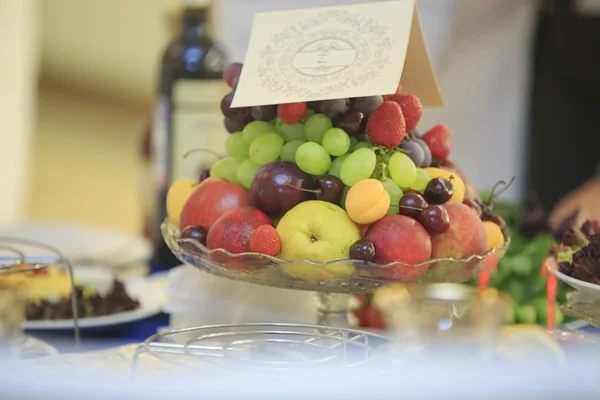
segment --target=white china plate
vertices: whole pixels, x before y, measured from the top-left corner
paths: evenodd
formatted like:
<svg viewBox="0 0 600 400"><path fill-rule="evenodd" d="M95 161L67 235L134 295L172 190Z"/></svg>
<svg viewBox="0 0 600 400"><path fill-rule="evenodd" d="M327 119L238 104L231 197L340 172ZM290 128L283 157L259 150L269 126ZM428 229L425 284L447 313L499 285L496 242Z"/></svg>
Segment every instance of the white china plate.
<svg viewBox="0 0 600 400"><path fill-rule="evenodd" d="M550 272L552 273L560 280L572 287L578 291L590 296L590 297L600 300L600 285L598 285L587 282L573 278L562 273L556 268L551 267Z"/></svg>
<svg viewBox="0 0 600 400"><path fill-rule="evenodd" d="M140 307L135 310L104 316L86 318L82 318L78 320L80 328L101 328L124 324L144 319L160 313L166 300L164 289L166 279L165 275L153 276L133 278L124 282L127 291L130 296L140 302ZM73 319L66 319L64 320L55 320L25 321L22 326L23 329L30 330L64 330L73 328ZM104 275L98 270L92 270L86 279L83 274L78 278L81 283L86 283L93 284L98 290L102 291L109 287L112 281L112 275Z"/></svg>
<svg viewBox="0 0 600 400"><path fill-rule="evenodd" d="M105 266L116 268L147 260L151 257L152 249L151 243L143 237L125 234L114 230L78 225L32 224L0 227L0 238L17 238L31 240L51 246L57 249L75 265L90 265L101 264ZM27 248L26 254L33 256L36 249L32 248ZM45 255L49 253L43 252L39 255Z"/></svg>

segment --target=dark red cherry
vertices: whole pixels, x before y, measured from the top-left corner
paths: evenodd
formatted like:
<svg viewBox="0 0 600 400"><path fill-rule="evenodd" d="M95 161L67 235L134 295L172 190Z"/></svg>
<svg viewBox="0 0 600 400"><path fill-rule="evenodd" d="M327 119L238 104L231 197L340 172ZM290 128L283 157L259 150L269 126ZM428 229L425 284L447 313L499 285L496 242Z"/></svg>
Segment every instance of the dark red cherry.
<svg viewBox="0 0 600 400"><path fill-rule="evenodd" d="M362 239L353 243L350 247L350 258L355 260L359 260L371 262L375 259L375 247L373 243L366 240Z"/></svg>
<svg viewBox="0 0 600 400"><path fill-rule="evenodd" d="M435 178L430 180L425 189L424 193L424 197L426 201L430 204L437 205L446 203L453 196L454 192L454 187L452 183L447 179L439 177L441 178Z"/></svg>
<svg viewBox="0 0 600 400"><path fill-rule="evenodd" d="M317 186L317 190L316 199L339 205L340 203L344 187L343 183L340 179L335 176L331 175L323 175L318 177L315 181Z"/></svg>
<svg viewBox="0 0 600 400"><path fill-rule="evenodd" d="M399 203L399 214L404 215L419 221L421 214L428 206L428 204L425 200L420 194L414 193L404 194Z"/></svg>
<svg viewBox="0 0 600 400"><path fill-rule="evenodd" d="M450 223L450 219L446 209L440 205L432 205L422 212L419 220L421 224L431 235L436 234L444 232L449 228Z"/></svg>

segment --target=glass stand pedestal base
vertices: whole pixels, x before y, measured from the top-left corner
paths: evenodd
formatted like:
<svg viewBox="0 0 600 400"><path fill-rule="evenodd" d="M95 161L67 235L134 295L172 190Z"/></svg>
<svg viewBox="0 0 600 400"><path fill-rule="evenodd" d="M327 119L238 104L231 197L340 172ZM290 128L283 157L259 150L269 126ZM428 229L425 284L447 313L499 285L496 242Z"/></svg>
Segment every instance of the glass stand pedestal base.
<svg viewBox="0 0 600 400"><path fill-rule="evenodd" d="M349 328L350 323L348 317L351 295L347 294L329 293L317 293L318 308L317 325L342 328Z"/></svg>

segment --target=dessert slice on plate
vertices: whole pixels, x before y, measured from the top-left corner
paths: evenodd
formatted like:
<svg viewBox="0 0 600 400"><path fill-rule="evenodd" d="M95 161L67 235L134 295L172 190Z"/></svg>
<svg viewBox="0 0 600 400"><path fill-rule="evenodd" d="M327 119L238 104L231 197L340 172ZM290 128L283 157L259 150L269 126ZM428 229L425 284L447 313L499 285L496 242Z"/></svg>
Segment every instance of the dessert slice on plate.
<svg viewBox="0 0 600 400"><path fill-rule="evenodd" d="M27 271L0 275L0 282L19 286L28 302L43 299L57 299L70 296L71 292L71 282L68 272L63 268L56 266L50 266L46 268L34 271ZM26 264L16 267L25 269L30 266Z"/></svg>

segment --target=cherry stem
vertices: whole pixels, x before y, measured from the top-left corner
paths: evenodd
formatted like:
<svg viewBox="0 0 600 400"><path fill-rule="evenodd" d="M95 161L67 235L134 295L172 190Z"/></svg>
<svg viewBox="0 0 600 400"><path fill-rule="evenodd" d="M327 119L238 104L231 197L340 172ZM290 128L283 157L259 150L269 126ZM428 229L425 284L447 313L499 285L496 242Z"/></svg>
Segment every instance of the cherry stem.
<svg viewBox="0 0 600 400"><path fill-rule="evenodd" d="M489 198L487 202L487 204L493 203L492 202L492 201L503 193L512 185L516 178L514 175L511 180L507 183L506 181L502 180L496 183L493 187ZM500 186L505 186L499 190L498 190Z"/></svg>
<svg viewBox="0 0 600 400"><path fill-rule="evenodd" d="M206 149L200 148L196 148L198 149L193 149L187 152L183 155L183 159L186 159L190 154L195 153L202 152L210 154L214 156L219 159L221 159L225 158L225 157L213 151Z"/></svg>
<svg viewBox="0 0 600 400"><path fill-rule="evenodd" d="M289 186L296 189L301 191L313 193L317 194L321 193L321 190L315 189L307 189L295 186L296 185L292 185L290 181L286 181L284 184L284 185Z"/></svg>

